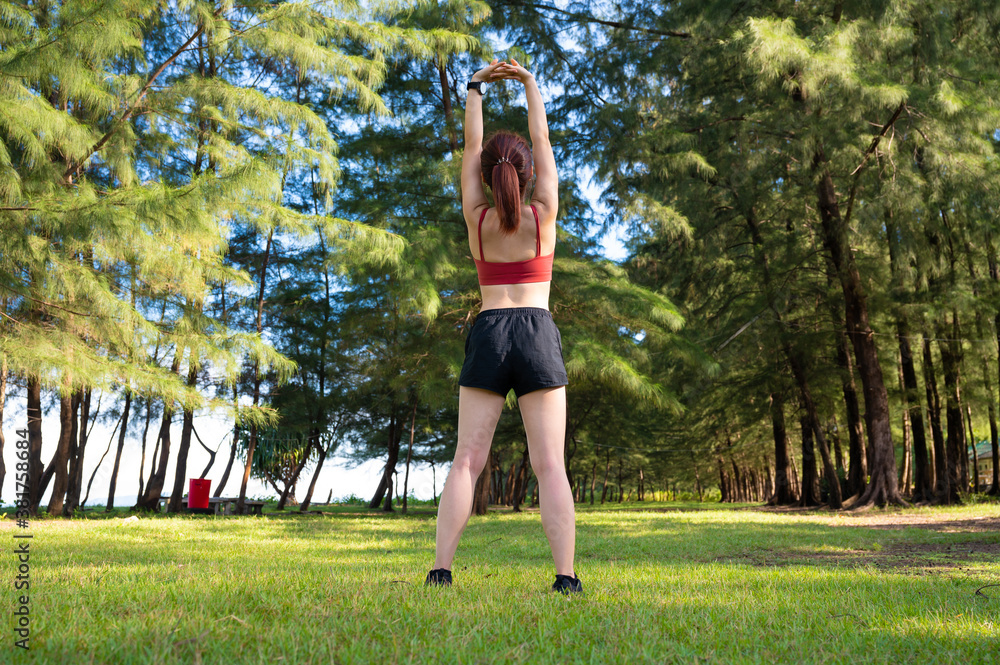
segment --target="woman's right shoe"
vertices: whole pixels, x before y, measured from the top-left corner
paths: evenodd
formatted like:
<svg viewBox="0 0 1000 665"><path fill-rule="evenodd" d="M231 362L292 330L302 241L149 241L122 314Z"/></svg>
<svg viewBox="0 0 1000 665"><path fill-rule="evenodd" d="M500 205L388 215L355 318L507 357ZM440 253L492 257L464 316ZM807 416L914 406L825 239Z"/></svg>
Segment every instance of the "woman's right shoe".
<svg viewBox="0 0 1000 665"><path fill-rule="evenodd" d="M447 569L434 569L429 572L425 581L425 586L431 585L444 586L451 586L452 580L451 571Z"/></svg>
<svg viewBox="0 0 1000 665"><path fill-rule="evenodd" d="M582 592L583 590L582 583L577 576L575 577L557 574L552 589L567 595L570 593Z"/></svg>

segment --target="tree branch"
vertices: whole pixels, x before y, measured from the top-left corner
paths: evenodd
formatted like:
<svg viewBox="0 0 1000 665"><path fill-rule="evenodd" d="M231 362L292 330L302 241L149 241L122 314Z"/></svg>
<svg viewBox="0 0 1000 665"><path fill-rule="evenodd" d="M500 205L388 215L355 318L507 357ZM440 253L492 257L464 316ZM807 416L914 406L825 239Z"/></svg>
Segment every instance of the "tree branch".
<svg viewBox="0 0 1000 665"><path fill-rule="evenodd" d="M852 171L851 175L856 175L863 167L866 163L868 159L874 152L881 139L893 125L905 107L905 101L898 106L893 115L883 126L880 132L873 139L870 145L864 154L861 163Z"/></svg>
<svg viewBox="0 0 1000 665"><path fill-rule="evenodd" d="M200 25L188 40L164 61L153 73L140 91L137 98L118 121L114 123L111 129L97 141L87 154L74 165L70 165L64 173L63 178L65 182L72 178L78 176L86 161L103 147L125 122L134 114L137 107L144 98L157 78L204 32L204 25ZM218 16L223 9L219 8L212 16Z"/></svg>
<svg viewBox="0 0 1000 665"><path fill-rule="evenodd" d="M626 24L619 22L600 19L585 14L567 11L553 6L529 2L506 2L502 5L513 7L531 8L559 13L569 17L577 22L598 24L618 29L640 32L662 36L686 39L691 37L690 33L675 31L666 31Z"/></svg>
<svg viewBox="0 0 1000 665"><path fill-rule="evenodd" d="M851 173L854 177L851 187L847 206L844 217L844 225L848 224L852 214L855 197L861 171L870 157L875 151L881 140L894 124L904 109L905 107L905 99L897 108L890 119L884 124L881 130L873 139L868 148L863 155L861 163Z"/></svg>
<svg viewBox="0 0 1000 665"><path fill-rule="evenodd" d="M745 116L741 115L742 116L736 116L724 118L698 127L684 130L684 133L695 133L707 128L709 128L721 124L729 122L741 122L745 120Z"/></svg>
<svg viewBox="0 0 1000 665"><path fill-rule="evenodd" d="M6 285L0 284L0 288L3 288L19 296L27 299L39 304L57 309L76 315L84 317L93 317L94 315L79 312L48 302L41 300L20 292Z"/></svg>

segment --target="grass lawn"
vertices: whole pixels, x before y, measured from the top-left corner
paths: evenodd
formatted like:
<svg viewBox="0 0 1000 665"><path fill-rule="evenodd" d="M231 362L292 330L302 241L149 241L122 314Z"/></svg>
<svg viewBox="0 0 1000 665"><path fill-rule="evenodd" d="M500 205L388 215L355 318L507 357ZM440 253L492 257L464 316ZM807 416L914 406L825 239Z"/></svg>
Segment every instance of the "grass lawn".
<svg viewBox="0 0 1000 665"><path fill-rule="evenodd" d="M778 512L715 505L646 503L602 508L577 507L577 569L586 593L567 597L548 591L555 573L537 512L495 512L471 520L456 555L452 588L424 588L423 578L433 562L434 509L421 507L405 518L347 505L311 515L265 513L263 517L154 516L125 521L123 516L31 521L31 650L14 649L12 631L4 631L3 662L70 663L675 663L1000 663L1000 585L1000 568L1000 504L855 514ZM14 571L14 520L8 515L0 524L8 554L3 569ZM8 617L14 612L16 594L5 574Z"/></svg>

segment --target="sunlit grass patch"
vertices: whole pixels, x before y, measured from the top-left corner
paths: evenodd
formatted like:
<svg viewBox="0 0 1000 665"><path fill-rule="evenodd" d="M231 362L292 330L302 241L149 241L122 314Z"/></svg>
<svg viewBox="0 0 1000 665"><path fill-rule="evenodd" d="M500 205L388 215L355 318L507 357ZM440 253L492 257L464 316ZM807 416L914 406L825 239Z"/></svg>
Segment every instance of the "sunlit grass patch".
<svg viewBox="0 0 1000 665"><path fill-rule="evenodd" d="M863 654L879 654L878 661L989 663L1000 633L1000 592L976 596L975 589L1000 581L1000 558L988 556L1000 543L997 532L979 527L998 518L995 504L909 512L873 511L863 516L818 511L805 514L744 509L672 510L670 505L653 505L664 510L577 509L577 569L586 593L568 598L549 592L554 570L538 512L495 512L470 520L453 567L455 586L441 589L421 585L434 556L434 518L363 511L305 516L215 518L167 517L37 522L32 553L32 646L24 662L177 663L564 662L855 662Z"/></svg>

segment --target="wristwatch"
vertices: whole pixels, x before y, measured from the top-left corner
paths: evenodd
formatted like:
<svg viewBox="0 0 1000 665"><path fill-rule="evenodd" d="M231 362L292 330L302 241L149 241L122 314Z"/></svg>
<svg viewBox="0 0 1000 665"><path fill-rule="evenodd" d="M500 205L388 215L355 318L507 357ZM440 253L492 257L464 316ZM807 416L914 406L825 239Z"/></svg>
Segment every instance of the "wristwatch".
<svg viewBox="0 0 1000 665"><path fill-rule="evenodd" d="M475 90L481 95L483 95L483 87L485 82L481 81L470 81L467 86L467 90Z"/></svg>

